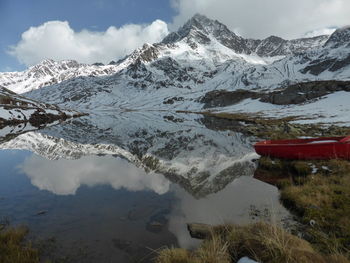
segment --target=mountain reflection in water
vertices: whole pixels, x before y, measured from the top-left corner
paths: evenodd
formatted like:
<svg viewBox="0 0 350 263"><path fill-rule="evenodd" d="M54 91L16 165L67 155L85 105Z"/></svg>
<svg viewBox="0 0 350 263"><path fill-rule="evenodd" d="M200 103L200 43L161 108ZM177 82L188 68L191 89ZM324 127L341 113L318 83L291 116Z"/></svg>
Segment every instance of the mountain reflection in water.
<svg viewBox="0 0 350 263"><path fill-rule="evenodd" d="M0 159L2 170L0 178L0 216L9 216L13 223L27 223L32 230L33 236L43 239L55 237L55 245L56 255L69 255L73 262L104 262L108 261L125 262L142 259L149 263L155 254L151 251L166 245L170 246L193 247L199 242L191 239L186 229L186 222L198 222L214 224L226 222L244 223L272 216L281 221L289 216L286 210L278 203L278 189L253 178L255 166L253 160L256 156L251 149L251 139L239 133L212 130L207 128L192 116L177 116L175 122L158 115L153 117L145 114L139 116L133 112L119 117L108 115L99 118L90 116L36 132L25 133L1 144Z"/></svg>

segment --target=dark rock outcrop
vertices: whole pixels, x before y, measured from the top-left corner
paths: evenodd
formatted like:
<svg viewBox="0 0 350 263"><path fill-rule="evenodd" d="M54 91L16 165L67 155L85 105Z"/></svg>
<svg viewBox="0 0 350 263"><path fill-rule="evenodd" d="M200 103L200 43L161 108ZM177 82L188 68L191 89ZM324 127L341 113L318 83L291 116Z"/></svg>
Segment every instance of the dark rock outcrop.
<svg viewBox="0 0 350 263"><path fill-rule="evenodd" d="M283 90L270 93L265 95L260 99L262 102L266 102L279 105L298 104L302 103L319 98L326 95L339 91L345 91L350 92L350 81L314 81L312 82L308 82L295 84L290 86Z"/></svg>
<svg viewBox="0 0 350 263"><path fill-rule="evenodd" d="M345 26L347 27L340 28L338 29L333 33L325 44L324 46L326 47L330 47L335 48L339 47L343 45L350 45L350 26Z"/></svg>
<svg viewBox="0 0 350 263"><path fill-rule="evenodd" d="M251 98L255 99L260 97L260 93L253 92L246 90L227 91L225 90L215 90L207 93L200 99L200 103L204 103L203 109L204 108L223 107L233 105L240 102L245 99L250 98Z"/></svg>
<svg viewBox="0 0 350 263"><path fill-rule="evenodd" d="M199 99L200 102L204 104L203 109L209 108L230 106L249 98L254 99L261 99L259 101L279 105L299 104L316 99L335 92L342 91L350 92L350 81L340 81L330 80L328 81L316 81L293 84L282 90L266 93L261 93L244 90L229 91L223 90L217 90L209 92Z"/></svg>

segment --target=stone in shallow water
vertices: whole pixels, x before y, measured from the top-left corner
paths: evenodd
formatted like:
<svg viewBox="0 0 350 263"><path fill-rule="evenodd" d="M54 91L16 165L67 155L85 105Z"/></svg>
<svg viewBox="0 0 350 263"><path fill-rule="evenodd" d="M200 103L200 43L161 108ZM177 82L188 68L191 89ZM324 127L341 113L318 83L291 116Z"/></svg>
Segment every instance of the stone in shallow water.
<svg viewBox="0 0 350 263"><path fill-rule="evenodd" d="M240 259L237 263L259 263L255 261L248 258L248 257L244 257Z"/></svg>

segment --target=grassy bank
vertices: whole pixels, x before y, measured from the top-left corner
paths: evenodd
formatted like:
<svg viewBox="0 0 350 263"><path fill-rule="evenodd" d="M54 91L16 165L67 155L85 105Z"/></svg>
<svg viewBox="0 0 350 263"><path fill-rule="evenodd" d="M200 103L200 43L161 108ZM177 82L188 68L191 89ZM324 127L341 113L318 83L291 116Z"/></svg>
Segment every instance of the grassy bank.
<svg viewBox="0 0 350 263"><path fill-rule="evenodd" d="M28 228L24 227L15 227L17 228L10 227L5 224L0 224L0 263L39 263L39 254L38 250L34 249L29 242L26 242L25 238L28 233Z"/></svg>
<svg viewBox="0 0 350 263"><path fill-rule="evenodd" d="M301 117L297 117L271 118L264 117L258 114L238 113L218 113L206 111L202 112L198 112L178 111L178 113L187 113L199 114L203 116L203 123L211 129L222 130L231 130L252 136L268 139L295 138L301 136L341 136L345 134L350 134L350 127L340 127L335 125L327 126L320 124L300 124L292 122L305 119Z"/></svg>
<svg viewBox="0 0 350 263"><path fill-rule="evenodd" d="M285 206L296 214L298 219L306 227L303 229L304 237L308 240L318 249L330 253L337 251L348 254L350 246L350 162L341 160L319 161L285 161L263 157L260 160L258 169L255 176L259 179L276 185L280 188L282 201Z"/></svg>
<svg viewBox="0 0 350 263"><path fill-rule="evenodd" d="M344 256L337 254L330 254L326 255L318 252L308 242L290 234L276 226L264 223L257 223L244 226L228 225L217 226L210 229L211 234L207 236L198 249L191 251L183 249L165 249L159 252L158 257L154 260L157 263L235 263L242 257L248 257L262 263L278 263L282 262L287 263L346 263L350 262Z"/></svg>

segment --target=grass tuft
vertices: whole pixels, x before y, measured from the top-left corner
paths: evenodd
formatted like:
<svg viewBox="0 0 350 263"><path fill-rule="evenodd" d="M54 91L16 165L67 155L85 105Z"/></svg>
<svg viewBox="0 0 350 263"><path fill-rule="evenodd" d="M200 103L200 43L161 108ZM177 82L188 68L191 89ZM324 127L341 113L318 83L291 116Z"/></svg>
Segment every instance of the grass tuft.
<svg viewBox="0 0 350 263"><path fill-rule="evenodd" d="M168 248L160 251L155 261L155 263L190 263L194 262L190 253L190 252L184 249L178 248L174 248L170 249Z"/></svg>
<svg viewBox="0 0 350 263"><path fill-rule="evenodd" d="M28 233L28 228L23 226L14 228L2 226L0 229L0 263L39 263L39 253L36 249L32 248L30 243L25 242L25 238Z"/></svg>
<svg viewBox="0 0 350 263"><path fill-rule="evenodd" d="M158 263L225 263L236 262L243 257L248 257L258 262L271 263L278 263L282 262L287 263L350 263L345 257L339 254L327 255L316 252L310 243L287 232L275 225L260 222L244 226L230 225L230 224L218 226L211 228L212 234L204 240L198 249L190 252L183 249L166 249L161 251L155 262Z"/></svg>

